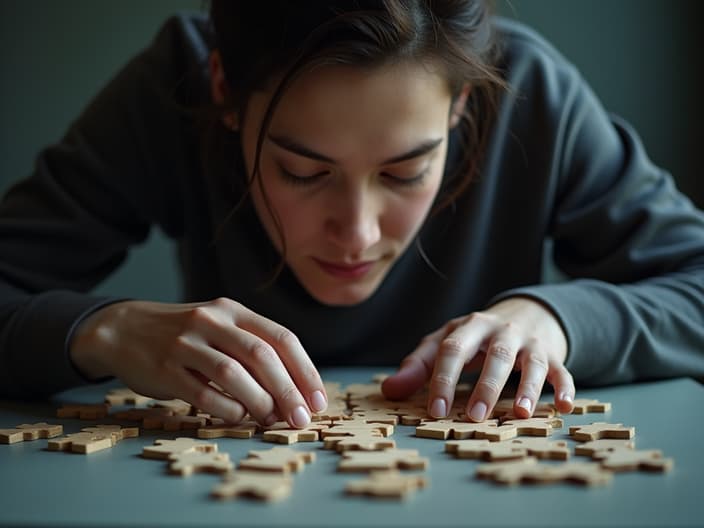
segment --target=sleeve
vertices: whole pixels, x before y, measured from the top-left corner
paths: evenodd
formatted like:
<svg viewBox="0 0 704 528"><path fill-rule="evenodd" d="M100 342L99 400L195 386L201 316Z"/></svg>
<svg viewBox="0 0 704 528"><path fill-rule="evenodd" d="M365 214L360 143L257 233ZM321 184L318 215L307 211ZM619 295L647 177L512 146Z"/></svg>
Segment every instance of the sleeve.
<svg viewBox="0 0 704 528"><path fill-rule="evenodd" d="M566 365L580 385L610 384L678 376L704 377L704 214L676 189L671 176L649 160L637 135L627 123L605 112L596 97L574 69L554 67L548 74L536 106L550 110L541 118L550 122L551 168L559 179L549 226L555 264L569 278L564 282L516 288L498 295L491 303L515 295L529 296L547 305L558 317L568 338L569 350Z"/></svg>
<svg viewBox="0 0 704 528"><path fill-rule="evenodd" d="M171 20L150 47L128 63L88 106L58 143L40 152L32 175L12 187L0 203L0 396L22 398L43 397L64 389L87 382L71 364L68 347L73 330L82 318L116 299L99 298L87 293L123 262L130 246L143 242L153 226L158 225L169 236L178 237L181 175L188 167L185 152L182 115L174 111L172 94L183 74L184 64L175 60L173 26L178 22Z"/></svg>

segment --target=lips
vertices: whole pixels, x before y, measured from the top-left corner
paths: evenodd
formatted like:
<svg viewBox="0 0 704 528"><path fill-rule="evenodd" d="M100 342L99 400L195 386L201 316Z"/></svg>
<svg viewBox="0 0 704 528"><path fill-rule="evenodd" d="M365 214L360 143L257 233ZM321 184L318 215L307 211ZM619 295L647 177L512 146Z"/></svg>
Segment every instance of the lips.
<svg viewBox="0 0 704 528"><path fill-rule="evenodd" d="M362 277L368 273L374 265L376 261L367 261L351 264L325 261L317 258L312 258L324 272L337 278L348 279L357 279Z"/></svg>

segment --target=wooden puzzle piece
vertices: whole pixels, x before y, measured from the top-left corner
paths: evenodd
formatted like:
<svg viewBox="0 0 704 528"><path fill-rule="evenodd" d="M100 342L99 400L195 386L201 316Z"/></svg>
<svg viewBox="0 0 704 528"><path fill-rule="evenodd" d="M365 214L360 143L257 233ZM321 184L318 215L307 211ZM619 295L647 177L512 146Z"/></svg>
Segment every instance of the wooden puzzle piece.
<svg viewBox="0 0 704 528"><path fill-rule="evenodd" d="M369 424L362 422L349 420L340 424L334 424L331 426L320 431L320 435L322 438L326 438L330 436L353 436L367 432L373 432L375 431L386 437L391 436L394 431L394 427L389 424L385 424L377 423Z"/></svg>
<svg viewBox="0 0 704 528"><path fill-rule="evenodd" d="M568 445L566 441L551 441L546 438L532 437L526 437L524 438L518 438L511 440L512 444L526 449L528 454L540 459L565 460L569 459L570 453Z"/></svg>
<svg viewBox="0 0 704 528"><path fill-rule="evenodd" d="M50 440L47 446L48 450L53 451L70 451L74 453L88 454L111 448L118 442L126 438L138 437L139 432L138 428L122 428L116 425L100 425L98 426L83 428L80 432L69 434L61 438Z"/></svg>
<svg viewBox="0 0 704 528"><path fill-rule="evenodd" d="M35 440L39 438L52 438L63 434L63 425L52 425L44 422L32 424L21 424L11 429L0 429L0 443L7 444L12 444L18 442Z"/></svg>
<svg viewBox="0 0 704 528"><path fill-rule="evenodd" d="M173 399L169 400L154 400L150 403L150 407L159 408L166 408L171 410L174 415L187 415L191 414L192 409L192 405L182 400L178 399Z"/></svg>
<svg viewBox="0 0 704 528"><path fill-rule="evenodd" d="M638 450L622 447L609 450L602 450L597 452L592 455L593 458L599 460L602 467L609 470L619 472L641 470L655 472L665 472L671 470L674 464L673 458L663 458L661 450Z"/></svg>
<svg viewBox="0 0 704 528"><path fill-rule="evenodd" d="M527 455L527 450L510 442L491 442L485 439L465 439L463 440L450 440L445 443L445 451L454 454L457 458L470 459L480 459L489 461L506 460L513 460L523 458Z"/></svg>
<svg viewBox="0 0 704 528"><path fill-rule="evenodd" d="M324 412L312 414L311 419L314 422L337 420L343 420L349 418L349 413L347 410L347 406L345 402L331 400L328 405L328 406Z"/></svg>
<svg viewBox="0 0 704 528"><path fill-rule="evenodd" d="M248 458L244 459L239 462L239 468L242 469L282 473L297 472L303 469L304 465L315 460L315 452L303 452L285 447L275 447L267 450L253 450L248 453Z"/></svg>
<svg viewBox="0 0 704 528"><path fill-rule="evenodd" d="M555 428L561 428L563 425L563 421L559 418L554 417L550 418L538 418L518 419L508 420L502 423L502 426L515 426L517 429L517 435L530 436L537 436L546 437L552 435Z"/></svg>
<svg viewBox="0 0 704 528"><path fill-rule="evenodd" d="M188 416L179 414L173 415L166 415L148 416L143 419L142 425L144 429L153 430L173 431L188 430L196 430L205 427L207 423L207 418L199 416Z"/></svg>
<svg viewBox="0 0 704 528"><path fill-rule="evenodd" d="M376 451L396 447L395 441L391 439L383 437L380 433L374 432L365 432L350 436L329 436L324 439L324 449L334 449L340 452L352 450Z"/></svg>
<svg viewBox="0 0 704 528"><path fill-rule="evenodd" d="M148 418L155 418L167 416L173 416L173 410L166 408L132 408L112 413L111 416L119 420L136 421L142 422Z"/></svg>
<svg viewBox="0 0 704 528"><path fill-rule="evenodd" d="M352 413L352 419L372 424L373 423L380 423L394 425L398 425L399 421L399 415L385 410L364 410L360 411L356 411Z"/></svg>
<svg viewBox="0 0 704 528"><path fill-rule="evenodd" d="M635 446L634 441L626 439L600 439L596 440L590 441L575 445L575 455L591 456L616 449L627 448L632 450Z"/></svg>
<svg viewBox="0 0 704 528"><path fill-rule="evenodd" d="M342 453L342 459L338 465L338 471L345 472L363 472L376 470L395 469L426 469L429 463L427 458L419 456L418 451L413 449L400 449L392 448L381 451L346 451Z"/></svg>
<svg viewBox="0 0 704 528"><path fill-rule="evenodd" d="M611 409L611 403L607 402L601 402L595 399L583 399L579 398L574 400L572 414L599 413L609 412Z"/></svg>
<svg viewBox="0 0 704 528"><path fill-rule="evenodd" d="M485 438L483 435L496 434L502 440L512 437L503 435L504 431L516 437L516 432L515 428L509 428L498 431L497 420L489 420L481 423L469 422L462 422L450 420L438 420L424 423L416 427L416 436L425 438L429 438L445 440L451 437L455 439L462 439L474 437L479 438Z"/></svg>
<svg viewBox="0 0 704 528"><path fill-rule="evenodd" d="M217 452L218 448L217 444L185 437L180 437L173 440L163 439L155 440L154 445L144 447L142 453L142 457L146 458L167 460L172 455L177 453L192 452Z"/></svg>
<svg viewBox="0 0 704 528"><path fill-rule="evenodd" d="M484 479L489 479L496 483L506 485L512 485L520 483L543 484L561 482L570 482L588 485L603 485L609 483L612 478L612 473L601 468L599 464L595 463L574 462L555 465L549 464L538 464L536 458L530 457L519 460L504 462L498 462L479 465L476 469L476 477Z"/></svg>
<svg viewBox="0 0 704 528"><path fill-rule="evenodd" d="M301 442L310 442L317 441L321 430L328 429L328 425L324 423L312 423L307 427L303 429L297 429L291 428L289 424L285 422L280 422L265 429L262 436L263 441L285 444L291 444Z"/></svg>
<svg viewBox="0 0 704 528"><path fill-rule="evenodd" d="M232 470L234 466L230 459L229 454L216 452L203 452L194 451L188 452L175 453L169 456L170 463L169 468L170 473L182 476L188 476L196 472L225 473Z"/></svg>
<svg viewBox="0 0 704 528"><path fill-rule="evenodd" d="M57 411L57 417L64 418L76 418L84 420L92 420L106 418L109 408L108 404L102 403L100 404L63 404Z"/></svg>
<svg viewBox="0 0 704 528"><path fill-rule="evenodd" d="M491 413L491 418L498 418L502 422L509 419L520 419L513 414L515 402L514 398L502 398L497 403ZM542 401L538 401L532 414L532 418L551 418L557 416L557 411L555 407L552 403Z"/></svg>
<svg viewBox="0 0 704 528"><path fill-rule="evenodd" d="M202 427L197 430L197 434L198 438L204 439L223 438L221 437L244 439L252 438L254 434L258 431L259 427L257 423L252 421L235 424L215 424Z"/></svg>
<svg viewBox="0 0 704 528"><path fill-rule="evenodd" d="M403 474L395 470L390 470L386 471L372 471L366 478L353 481L347 483L345 488L346 494L357 495L363 495L380 498L387 498L404 499L411 493L428 485L428 478L422 475Z"/></svg>
<svg viewBox="0 0 704 528"><path fill-rule="evenodd" d="M219 499L235 498L241 496L253 498L268 501L273 501L282 499L290 495L292 487L292 480L290 476L286 475L273 474L256 471L246 471L238 470L226 475L222 482L213 488L211 495Z"/></svg>
<svg viewBox="0 0 704 528"><path fill-rule="evenodd" d="M577 441L587 441L605 438L630 439L635 436L635 427L624 427L621 423L613 424L602 422L595 422L589 425L584 425L570 426L569 433L572 438Z"/></svg>
<svg viewBox="0 0 704 528"><path fill-rule="evenodd" d="M150 397L145 396L134 392L132 389L125 387L117 388L109 390L105 397L105 402L113 406L130 404L135 405L146 405L154 400Z"/></svg>

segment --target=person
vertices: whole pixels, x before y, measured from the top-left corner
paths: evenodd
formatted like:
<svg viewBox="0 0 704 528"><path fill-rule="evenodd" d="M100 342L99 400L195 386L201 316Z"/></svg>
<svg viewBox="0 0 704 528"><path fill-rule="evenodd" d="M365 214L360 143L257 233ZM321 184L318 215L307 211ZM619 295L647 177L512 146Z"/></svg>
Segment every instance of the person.
<svg viewBox="0 0 704 528"><path fill-rule="evenodd" d="M387 398L405 398L429 382L428 412L435 417L448 416L459 377L465 370L479 373L465 408L469 420L485 420L514 370L519 371L513 412L529 418L547 380L558 410L570 412L577 384L585 386L704 373L704 216L675 187L670 175L650 162L635 131L624 121L607 113L575 68L538 34L518 23L495 17L484 0L380 0L297 2L212 0L208 16L184 13L169 19L148 48L131 60L86 108L59 143L41 152L32 176L10 188L0 206L0 389L6 398L42 397L73 386L116 377L136 391L156 398L180 398L234 423L249 415L265 425L281 419L301 428L328 403L318 367L334 365L401 365L382 385ZM119 265L130 246L143 241L152 227L159 226L177 245L183 281L183 304L98 296L89 291ZM552 259L564 276L546 278L543 269Z"/></svg>

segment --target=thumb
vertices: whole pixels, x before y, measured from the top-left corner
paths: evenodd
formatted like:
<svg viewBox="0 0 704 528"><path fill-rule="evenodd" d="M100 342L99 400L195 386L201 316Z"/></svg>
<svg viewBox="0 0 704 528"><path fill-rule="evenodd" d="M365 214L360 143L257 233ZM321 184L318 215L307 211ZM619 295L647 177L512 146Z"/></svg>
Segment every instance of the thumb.
<svg viewBox="0 0 704 528"><path fill-rule="evenodd" d="M436 339L429 336L424 339L417 348L402 361L398 371L384 380L381 388L385 397L391 400L399 400L407 398L422 388L432 374L435 359L439 343L439 338Z"/></svg>

